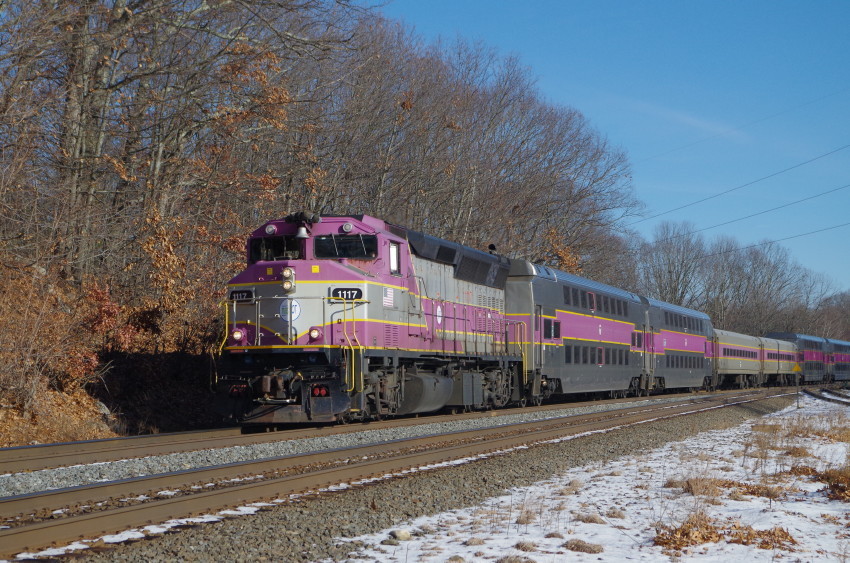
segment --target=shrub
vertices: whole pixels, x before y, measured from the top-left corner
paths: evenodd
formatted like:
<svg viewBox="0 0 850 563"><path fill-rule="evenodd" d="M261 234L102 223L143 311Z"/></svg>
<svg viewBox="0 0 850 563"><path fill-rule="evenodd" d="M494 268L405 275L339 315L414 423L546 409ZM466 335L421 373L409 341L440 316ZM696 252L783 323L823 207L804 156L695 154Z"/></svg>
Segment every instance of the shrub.
<svg viewBox="0 0 850 563"><path fill-rule="evenodd" d="M595 554L601 553L605 550L601 545L589 543L579 539L572 539L561 546L571 551L584 553Z"/></svg>

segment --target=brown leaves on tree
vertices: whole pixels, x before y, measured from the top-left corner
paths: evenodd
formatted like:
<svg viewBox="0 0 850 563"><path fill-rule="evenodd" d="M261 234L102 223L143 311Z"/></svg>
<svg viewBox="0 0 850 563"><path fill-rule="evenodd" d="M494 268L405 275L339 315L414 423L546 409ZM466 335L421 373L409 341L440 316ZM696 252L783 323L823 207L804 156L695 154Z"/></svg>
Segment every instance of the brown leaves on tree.
<svg viewBox="0 0 850 563"><path fill-rule="evenodd" d="M581 258L572 247L563 242L563 236L557 228L551 227L544 232L543 238L548 252L549 261L554 267L569 273L577 274L581 274L582 270L581 263Z"/></svg>

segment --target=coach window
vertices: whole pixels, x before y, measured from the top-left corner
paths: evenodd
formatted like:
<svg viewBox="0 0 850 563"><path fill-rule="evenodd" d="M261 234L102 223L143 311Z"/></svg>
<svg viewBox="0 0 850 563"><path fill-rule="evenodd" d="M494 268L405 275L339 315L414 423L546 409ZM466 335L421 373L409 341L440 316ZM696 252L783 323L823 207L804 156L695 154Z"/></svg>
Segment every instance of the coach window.
<svg viewBox="0 0 850 563"><path fill-rule="evenodd" d="M572 346L568 345L566 346L565 347L565 363L569 364L572 363Z"/></svg>
<svg viewBox="0 0 850 563"><path fill-rule="evenodd" d="M560 339L561 337L561 322L559 321L554 321L553 324L553 329L552 338L555 339Z"/></svg>
<svg viewBox="0 0 850 563"><path fill-rule="evenodd" d="M593 292L588 292L588 307L591 311L595 311L597 307L596 304L596 296Z"/></svg>
<svg viewBox="0 0 850 563"><path fill-rule="evenodd" d="M396 275L401 275L400 267L400 263L399 244L394 242L390 242L389 247L389 254L390 270L391 274Z"/></svg>

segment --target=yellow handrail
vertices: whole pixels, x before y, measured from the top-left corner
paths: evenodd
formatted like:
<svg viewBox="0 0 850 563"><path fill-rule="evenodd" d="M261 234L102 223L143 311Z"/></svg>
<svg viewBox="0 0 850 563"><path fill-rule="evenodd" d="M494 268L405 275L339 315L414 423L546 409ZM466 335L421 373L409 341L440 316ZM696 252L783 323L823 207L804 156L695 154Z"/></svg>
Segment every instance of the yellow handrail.
<svg viewBox="0 0 850 563"><path fill-rule="evenodd" d="M218 348L218 354L221 355L228 338L229 314L228 301L223 301L218 304L224 308L224 326L223 337L221 342Z"/></svg>
<svg viewBox="0 0 850 563"><path fill-rule="evenodd" d="M520 349L522 360L523 384L528 384L528 367L527 369L528 362L527 358L528 354L527 349L530 344L526 339L526 332L527 324L523 321L519 321L518 324L521 328Z"/></svg>
<svg viewBox="0 0 850 563"><path fill-rule="evenodd" d="M347 392L355 391L357 386L357 372L355 358L355 350L362 350L364 347L359 342L356 332L356 328L355 313L354 309L358 303L368 303L368 300L360 299L354 299L350 300L334 297L326 299L343 302L343 336L346 342L341 347L349 352L349 360L345 375L345 379L347 387ZM347 307L350 302L351 305L353 338L348 335L347 326ZM363 390L363 375L361 369L360 378L360 390Z"/></svg>

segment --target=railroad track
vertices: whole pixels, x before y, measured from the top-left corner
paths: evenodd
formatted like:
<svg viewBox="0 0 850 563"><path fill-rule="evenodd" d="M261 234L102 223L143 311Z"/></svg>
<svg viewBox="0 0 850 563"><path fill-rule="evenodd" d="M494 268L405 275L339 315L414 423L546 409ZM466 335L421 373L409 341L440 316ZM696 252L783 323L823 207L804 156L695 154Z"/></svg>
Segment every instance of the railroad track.
<svg viewBox="0 0 850 563"><path fill-rule="evenodd" d="M319 491L331 485L384 478L406 471L452 461L506 453L515 448L555 441L590 432L600 432L654 420L682 416L729 405L755 401L788 392L758 390L720 396L690 397L678 402L636 406L615 411L521 423L434 436L428 436L315 453L210 467L0 499L0 514L12 528L0 530L0 556L9 557L57 543L63 544L85 537L89 538L177 518L191 516L271 498L284 499L293 494ZM163 498L156 494L164 489L179 489L179 495ZM148 501L129 504L119 499L137 497L147 495ZM61 515L53 514L58 509L66 509Z"/></svg>
<svg viewBox="0 0 850 563"><path fill-rule="evenodd" d="M825 388L818 391L804 388L803 393L815 398L826 401L847 406L850 406L850 398L844 393L842 393L832 388ZM829 392L828 396L825 392Z"/></svg>
<svg viewBox="0 0 850 563"><path fill-rule="evenodd" d="M238 428L233 428L147 435L53 444L0 448L0 473L11 473L110 461L241 445L255 444L355 432L370 429L411 426L425 423L437 423L453 420L465 420L507 415L518 413L535 413L568 408L581 408L590 405L599 405L600 401L552 404L534 408L514 408L456 414L404 418L343 426L303 427L264 433L244 433ZM619 399L616 404L647 401L647 397ZM681 394L668 397L703 397L706 395Z"/></svg>

